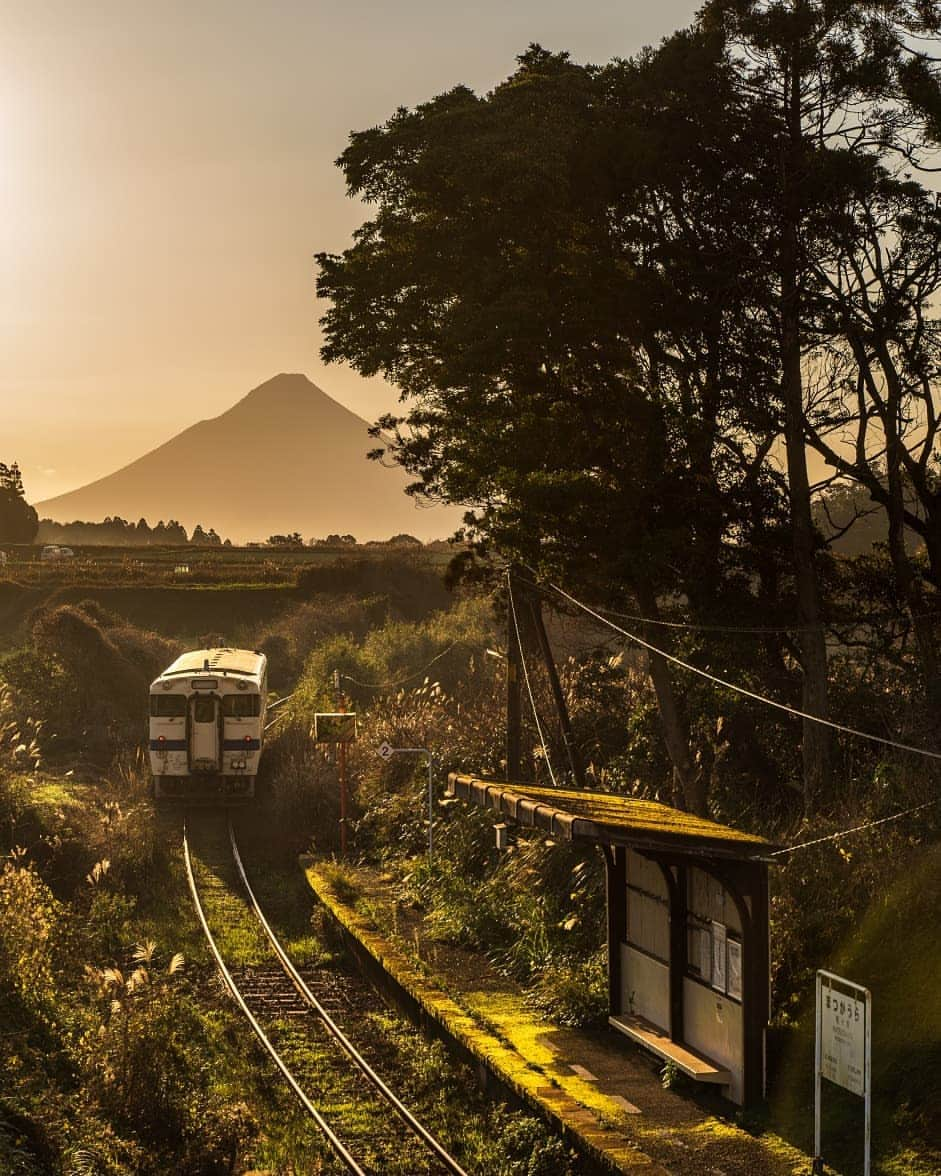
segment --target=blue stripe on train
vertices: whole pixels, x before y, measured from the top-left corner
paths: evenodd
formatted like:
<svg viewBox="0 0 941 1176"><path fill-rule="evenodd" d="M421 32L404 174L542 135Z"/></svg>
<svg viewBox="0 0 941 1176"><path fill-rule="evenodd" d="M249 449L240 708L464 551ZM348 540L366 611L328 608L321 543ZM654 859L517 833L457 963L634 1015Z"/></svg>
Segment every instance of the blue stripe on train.
<svg viewBox="0 0 941 1176"><path fill-rule="evenodd" d="M155 751L185 751L187 747L186 740L166 739L150 739L150 750Z"/></svg>

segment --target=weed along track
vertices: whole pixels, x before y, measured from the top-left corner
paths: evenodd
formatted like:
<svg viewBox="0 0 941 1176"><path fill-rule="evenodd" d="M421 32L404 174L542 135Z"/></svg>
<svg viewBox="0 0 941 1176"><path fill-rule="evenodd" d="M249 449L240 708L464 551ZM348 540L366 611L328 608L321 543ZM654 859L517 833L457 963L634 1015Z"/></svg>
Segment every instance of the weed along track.
<svg viewBox="0 0 941 1176"><path fill-rule="evenodd" d="M227 829L220 816L205 814L183 836L184 861L196 912L224 983L269 1057L320 1134L311 1133L312 1148L322 1160L331 1152L336 1170L367 1176L380 1173L396 1176L466 1175L462 1167L416 1118L371 1066L334 1020L335 1015L361 1016L375 1006L365 989L326 969L310 969L303 976L278 941L255 897L230 822ZM192 853L189 836L194 834Z"/></svg>

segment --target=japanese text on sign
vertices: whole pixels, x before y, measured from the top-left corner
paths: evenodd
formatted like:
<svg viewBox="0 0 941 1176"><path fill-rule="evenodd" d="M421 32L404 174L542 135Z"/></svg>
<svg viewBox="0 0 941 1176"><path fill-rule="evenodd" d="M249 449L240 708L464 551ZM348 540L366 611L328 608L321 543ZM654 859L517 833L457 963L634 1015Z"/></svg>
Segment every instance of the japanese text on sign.
<svg viewBox="0 0 941 1176"><path fill-rule="evenodd" d="M865 1002L846 995L825 983L822 988L821 1027L821 1071L822 1076L860 1096L865 1095L865 1051L866 1009Z"/></svg>

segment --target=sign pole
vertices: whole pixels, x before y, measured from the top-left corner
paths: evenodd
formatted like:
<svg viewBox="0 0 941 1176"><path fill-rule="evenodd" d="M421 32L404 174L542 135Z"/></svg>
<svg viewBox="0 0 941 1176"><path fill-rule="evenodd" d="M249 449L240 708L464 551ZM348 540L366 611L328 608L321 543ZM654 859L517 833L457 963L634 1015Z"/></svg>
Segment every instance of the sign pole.
<svg viewBox="0 0 941 1176"><path fill-rule="evenodd" d="M343 741L336 744L337 754L339 785L339 802L340 848L341 856L345 857L347 853L347 792L346 769L346 745ZM346 699L340 688L340 675L338 669L334 675L334 683L337 694L337 707L338 713L346 713Z"/></svg>
<svg viewBox="0 0 941 1176"><path fill-rule="evenodd" d="M428 764L428 844L429 864L433 859L433 758L430 749L427 754Z"/></svg>
<svg viewBox="0 0 941 1176"><path fill-rule="evenodd" d="M816 1175L823 1173L823 1165L821 1149L821 1075L822 1035L821 1031L822 1009L822 977L819 970L816 975L815 1024L815 1081L814 1124L814 1155L812 1172Z"/></svg>
<svg viewBox="0 0 941 1176"><path fill-rule="evenodd" d="M871 1003L871 998L867 990L865 1006L865 1109L864 1144L865 1148L864 1157L864 1176L870 1176L871 1156L870 1152L871 1146L871 1036L872 1032Z"/></svg>
<svg viewBox="0 0 941 1176"><path fill-rule="evenodd" d="M347 850L347 743L356 741L356 714L348 712L348 700L340 688L340 671L334 671L334 685L338 708L336 712L315 714L313 734L318 744L332 744L335 752L335 761L338 769L340 850L343 856Z"/></svg>
<svg viewBox="0 0 941 1176"><path fill-rule="evenodd" d="M433 774L434 764L433 753L430 748L415 747L395 748L388 743L384 741L377 750L377 754L384 760L390 759L393 755L402 754L423 754L427 756L428 766L428 776L427 795L428 805L428 847L429 863L433 862L433 826L434 804L434 787Z"/></svg>

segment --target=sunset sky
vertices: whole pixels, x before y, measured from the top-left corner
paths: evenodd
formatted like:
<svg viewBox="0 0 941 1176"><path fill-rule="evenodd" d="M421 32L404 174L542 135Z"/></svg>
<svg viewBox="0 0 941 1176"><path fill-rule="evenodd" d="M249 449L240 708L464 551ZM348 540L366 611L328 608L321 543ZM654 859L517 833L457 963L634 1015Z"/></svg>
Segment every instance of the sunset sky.
<svg viewBox="0 0 941 1176"><path fill-rule="evenodd" d="M12 0L0 14L0 459L21 462L28 498L36 502L112 471L200 419L217 415L278 371L301 371L355 412L370 419L396 402L391 388L320 362L312 254L343 249L364 211L346 198L341 174L333 165L351 132L384 121L398 105L413 105L461 82L485 92L511 72L515 58L532 40L586 62L628 56L690 21L698 5L687 0L664 0L656 5L619 0L547 0L367 3L362 0L275 0L267 5L236 0L175 0L146 4L131 0Z"/></svg>

